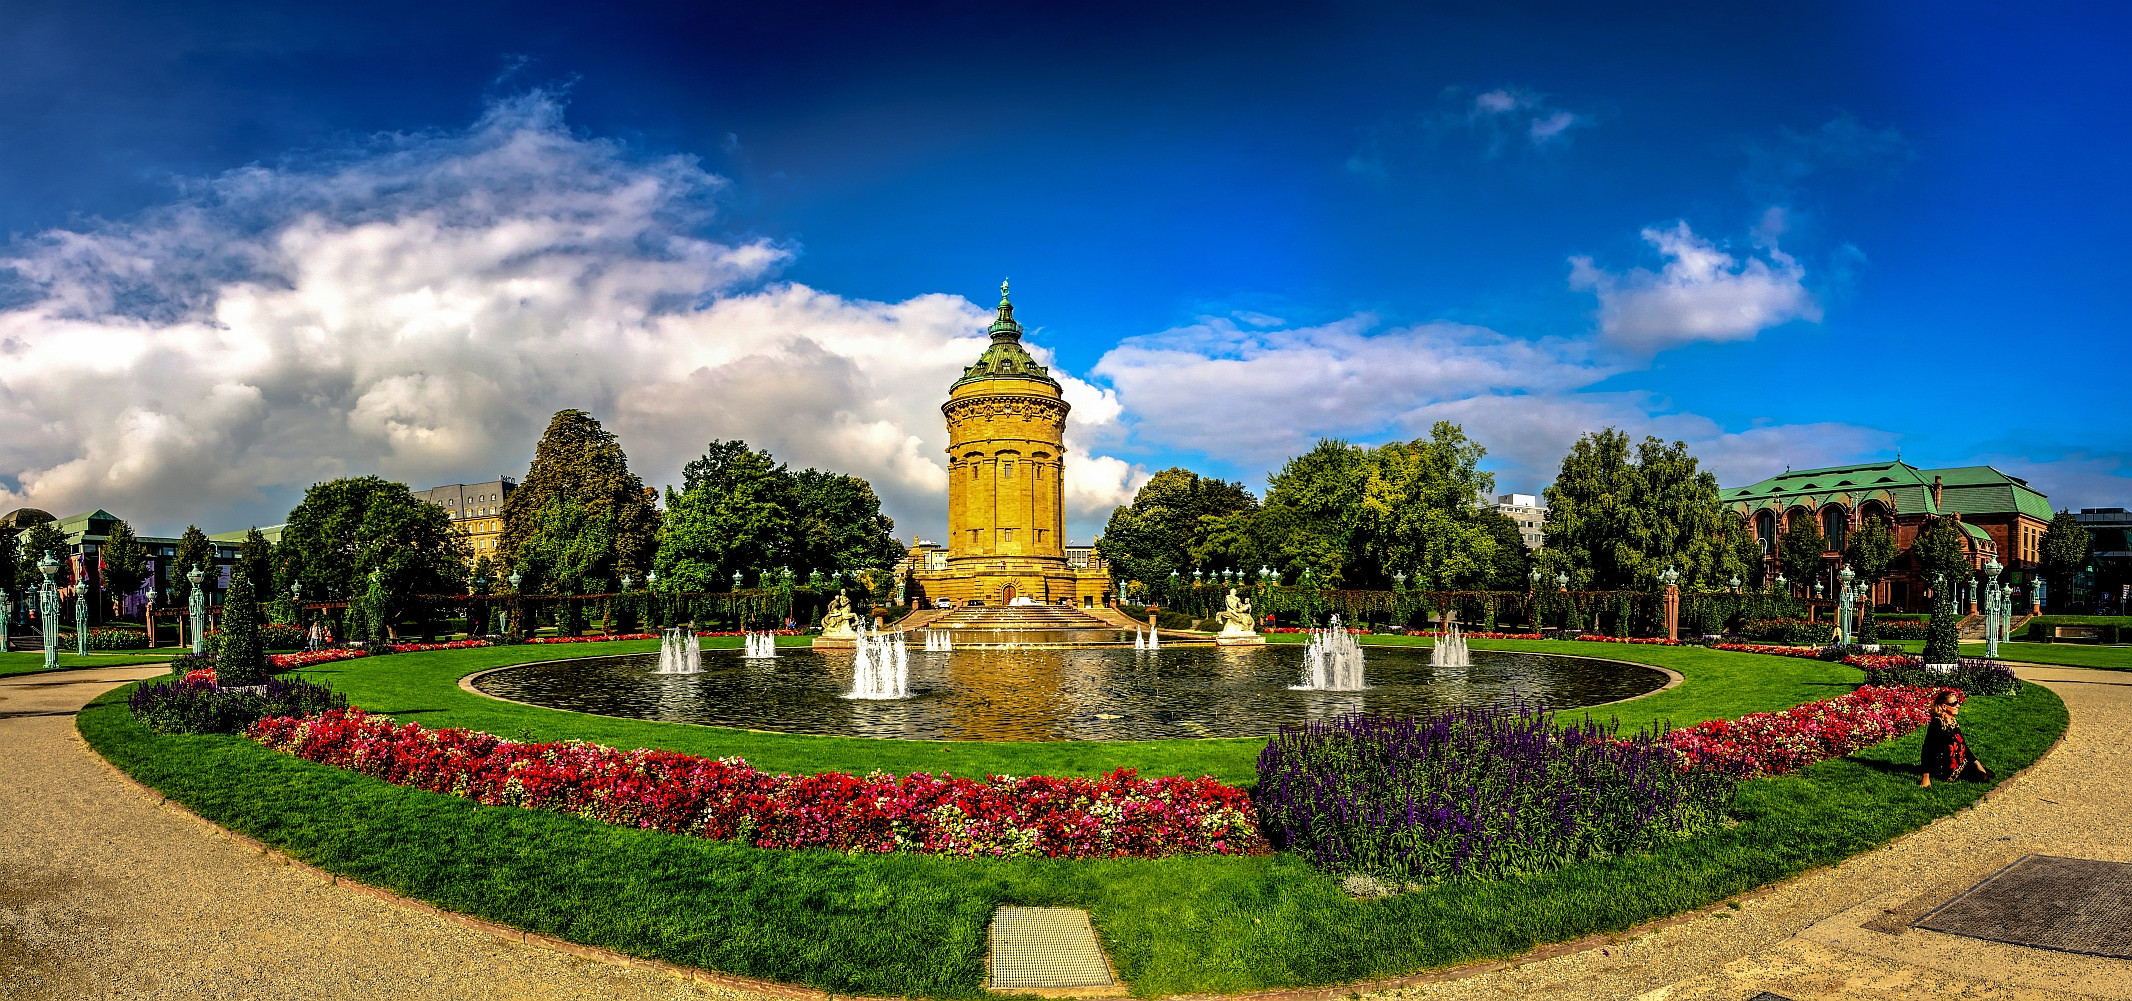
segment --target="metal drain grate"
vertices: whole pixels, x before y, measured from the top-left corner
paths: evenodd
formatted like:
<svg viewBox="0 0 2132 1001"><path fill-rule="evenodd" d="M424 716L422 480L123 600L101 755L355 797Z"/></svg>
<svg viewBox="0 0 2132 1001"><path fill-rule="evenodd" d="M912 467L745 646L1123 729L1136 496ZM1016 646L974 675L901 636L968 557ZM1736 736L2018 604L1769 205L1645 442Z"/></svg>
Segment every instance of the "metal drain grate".
<svg viewBox="0 0 2132 1001"><path fill-rule="evenodd" d="M2004 943L2132 960L2132 864L2029 854L1911 924L1915 927Z"/></svg>
<svg viewBox="0 0 2132 1001"><path fill-rule="evenodd" d="M990 933L990 972L988 988L1000 989L1109 987L1115 984L1085 911L1066 908L1003 907L996 910Z"/></svg>

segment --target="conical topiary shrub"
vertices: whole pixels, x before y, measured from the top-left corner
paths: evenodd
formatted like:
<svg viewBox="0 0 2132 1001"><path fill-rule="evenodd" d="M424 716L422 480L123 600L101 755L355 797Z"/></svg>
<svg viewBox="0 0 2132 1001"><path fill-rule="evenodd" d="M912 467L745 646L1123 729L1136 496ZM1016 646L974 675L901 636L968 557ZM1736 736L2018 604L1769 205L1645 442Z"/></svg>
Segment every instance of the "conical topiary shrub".
<svg viewBox="0 0 2132 1001"><path fill-rule="evenodd" d="M1952 584L1942 579L1934 589L1933 613L1927 632L1927 639L1923 654L1923 662L1929 665L1951 665L1958 662L1959 648L1957 616L1952 598Z"/></svg>
<svg viewBox="0 0 2132 1001"><path fill-rule="evenodd" d="M247 574L232 573L231 586L225 597L223 615L223 640L216 661L217 682L223 686L250 686L264 683L266 665L259 629L259 608Z"/></svg>

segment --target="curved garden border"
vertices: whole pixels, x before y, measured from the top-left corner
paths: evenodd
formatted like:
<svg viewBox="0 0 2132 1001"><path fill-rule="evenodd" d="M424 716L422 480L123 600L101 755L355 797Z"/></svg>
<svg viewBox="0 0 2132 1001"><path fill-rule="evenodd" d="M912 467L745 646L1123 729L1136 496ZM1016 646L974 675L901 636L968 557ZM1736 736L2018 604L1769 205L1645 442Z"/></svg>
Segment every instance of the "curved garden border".
<svg viewBox="0 0 2132 1001"><path fill-rule="evenodd" d="M1285 857L1259 860L1191 856L1119 863L1018 863L754 850L661 835L665 848L627 830L585 837L637 863L647 852L743 865L769 898L800 891L785 884L829 872L848 886L923 897L941 911L913 911L900 900L882 914L923 919L892 930L903 953L891 957L830 914L779 927L775 916L733 924L736 911L705 909L695 923L731 935L783 935L806 939L732 963L720 942L669 951L666 937L619 934L616 921L581 923L550 900L529 904L508 887L469 887L435 871L448 866L511 869L508 857L481 862L458 856L407 858L404 813L486 817L483 837L544 834L578 836L592 823L504 808L483 808L286 758L229 738L153 738L133 724L121 705L93 707L78 722L90 744L220 826L278 843L277 852L333 870L342 883L391 887L420 910L479 912L468 923L507 919L530 930L502 928L504 937L655 969L700 955L735 973L710 974L708 982L808 998L908 992L928 996L970 996L981 949L981 916L1002 902L1087 906L1129 981L1152 994L1315 998L1470 975L1688 917L1870 848L1971 804L1984 790L1941 784L1922 792L1894 773L1916 757L1914 736L1781 779L1757 781L1743 799L1742 826L1644 856L1584 863L1554 874L1362 902L1347 900L1330 880ZM1707 654L1681 662L1725 667L1704 678L1771 708L1850 686L1834 665L1751 654ZM2062 733L2063 708L2045 691L2004 704L2002 724L2030 735L2028 749L2005 757L2009 774L2041 754L2052 710ZM446 659L406 676L425 697L403 709L433 725L468 725L435 699L437 682L471 673L446 666L469 652L396 656ZM581 862L576 870L540 870L547 896L612 894L620 883ZM915 962L932 968L898 982L870 981L869 963ZM1337 921L1348 933L1299 961L1294 944ZM621 720L668 735L723 737L732 731ZM1709 704L1688 685L1671 689L1674 713ZM268 804L251 790L275 782L299 802ZM837 741L776 734L783 744L838 750ZM640 878L623 889L670 894L670 883ZM2016 743L1990 730L1987 716L1974 720L1981 739ZM1253 938L1261 913L1277 950ZM540 709L549 718L607 719ZM387 813L348 815L351 802ZM454 685L445 706L470 700ZM890 750L891 742L861 739L868 748ZM360 665L373 673L393 660ZM542 846L552 861L565 848Z"/></svg>

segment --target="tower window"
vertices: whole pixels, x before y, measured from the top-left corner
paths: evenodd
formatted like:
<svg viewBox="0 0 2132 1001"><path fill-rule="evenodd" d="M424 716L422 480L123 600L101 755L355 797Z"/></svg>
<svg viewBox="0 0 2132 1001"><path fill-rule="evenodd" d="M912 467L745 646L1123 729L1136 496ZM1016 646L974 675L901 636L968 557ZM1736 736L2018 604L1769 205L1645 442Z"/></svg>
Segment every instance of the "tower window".
<svg viewBox="0 0 2132 1001"><path fill-rule="evenodd" d="M1006 460L1002 462L1002 474L1003 478L1012 478L1014 468L1014 464L1012 460Z"/></svg>
<svg viewBox="0 0 2132 1001"><path fill-rule="evenodd" d="M971 479L974 480L978 479L979 475L979 464L973 461L970 465Z"/></svg>
<svg viewBox="0 0 2132 1001"><path fill-rule="evenodd" d="M1001 529L1003 541L1007 541L1012 542L1014 529Z"/></svg>
<svg viewBox="0 0 2132 1001"><path fill-rule="evenodd" d="M969 530L970 542L974 545L980 542L980 530L976 529Z"/></svg>

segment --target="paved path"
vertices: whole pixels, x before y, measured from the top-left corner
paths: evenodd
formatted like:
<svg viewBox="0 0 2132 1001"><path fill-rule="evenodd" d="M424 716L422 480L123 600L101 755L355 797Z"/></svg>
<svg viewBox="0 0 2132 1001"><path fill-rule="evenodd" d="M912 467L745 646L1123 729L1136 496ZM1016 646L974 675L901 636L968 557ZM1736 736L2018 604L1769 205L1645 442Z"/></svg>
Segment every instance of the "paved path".
<svg viewBox="0 0 2132 1001"><path fill-rule="evenodd" d="M163 673L160 667L80 670L0 679L0 962L0 999L142 998L322 999L691 998L730 996L662 973L614 967L503 940L319 880L221 836L193 818L162 809L103 767L74 731L73 711L118 683Z"/></svg>
<svg viewBox="0 0 2132 1001"><path fill-rule="evenodd" d="M321 881L211 832L197 821L162 809L105 770L75 734L71 712L112 685L157 673L159 668L114 668L0 679L0 846L0 998L683 998L737 995L656 972L612 967L509 942ZM2132 998L2132 963L1999 945L1903 927L1907 921L2022 854L2033 852L2132 862L2132 673L2038 667L2020 673L2059 692L2073 715L2065 743L1987 802L1874 852L1802 878L1716 916L1700 917L1641 936L1480 976L1388 993L1428 999L1526 998L1739 1001L1765 990L1795 999Z"/></svg>
<svg viewBox="0 0 2132 1001"><path fill-rule="evenodd" d="M1829 869L1817 871L1715 916L1700 917L1635 938L1471 978L1375 995L1435 999L1633 999L1641 1001L1742 1001L1764 991L1795 999L1987 999L2132 998L2132 962L1990 943L1906 927L1909 922L2026 853L2132 862L2132 673L2037 666L2020 668L2020 677L2045 684L2064 699L2072 719L2063 743L1980 805Z"/></svg>

